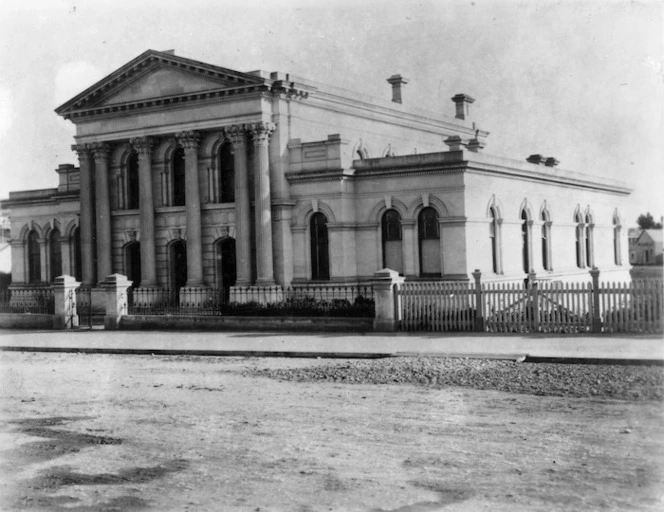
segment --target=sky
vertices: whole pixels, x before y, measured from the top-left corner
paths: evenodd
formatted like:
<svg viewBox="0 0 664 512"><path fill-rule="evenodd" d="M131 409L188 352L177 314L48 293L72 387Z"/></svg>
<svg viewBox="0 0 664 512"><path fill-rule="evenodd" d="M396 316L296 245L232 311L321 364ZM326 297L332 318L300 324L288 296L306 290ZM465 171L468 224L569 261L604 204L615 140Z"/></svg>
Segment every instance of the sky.
<svg viewBox="0 0 664 512"><path fill-rule="evenodd" d="M404 102L423 108L434 108L454 117L453 95L464 92L475 98L470 117L480 128L490 132L485 153L522 160L534 153L557 157L561 168L626 182L634 190L624 214L627 225L635 225L638 214L648 211L658 220L664 213L664 1L590 0L527 1L505 0L381 0L241 0L130 0L7 0L0 21L0 148L4 160L0 169L0 198L7 198L10 191L58 186L55 170L60 163L79 163L71 149L75 127L55 114L54 109L148 49L175 50L178 55L241 71L282 71L389 100L392 94L386 79L397 72L410 80L403 90Z"/></svg>

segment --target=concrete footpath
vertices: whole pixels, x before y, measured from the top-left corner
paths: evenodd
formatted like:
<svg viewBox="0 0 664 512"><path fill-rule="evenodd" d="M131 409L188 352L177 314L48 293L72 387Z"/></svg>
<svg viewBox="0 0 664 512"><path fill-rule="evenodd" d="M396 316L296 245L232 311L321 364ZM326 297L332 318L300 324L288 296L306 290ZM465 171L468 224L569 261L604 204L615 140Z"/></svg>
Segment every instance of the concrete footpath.
<svg viewBox="0 0 664 512"><path fill-rule="evenodd" d="M664 364L664 340L661 336L635 335L520 335L420 333L415 334L393 333L384 334L288 333L245 332L107 331L94 329L75 331L48 331L0 330L0 351L83 352L96 353L213 355L220 356L319 357L361 357L365 358L412 355L416 354L446 357L462 357L529 360L533 361L566 360L570 362L618 362Z"/></svg>

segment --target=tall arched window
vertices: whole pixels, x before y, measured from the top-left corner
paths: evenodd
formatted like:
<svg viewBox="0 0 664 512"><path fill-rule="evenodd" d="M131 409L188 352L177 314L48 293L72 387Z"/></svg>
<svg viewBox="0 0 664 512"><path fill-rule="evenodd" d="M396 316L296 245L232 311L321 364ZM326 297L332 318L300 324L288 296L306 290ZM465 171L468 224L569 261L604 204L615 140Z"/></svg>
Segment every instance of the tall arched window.
<svg viewBox="0 0 664 512"><path fill-rule="evenodd" d="M621 248L621 229L620 220L618 214L616 213L613 219L613 231L614 261L615 265L622 265Z"/></svg>
<svg viewBox="0 0 664 512"><path fill-rule="evenodd" d="M141 269L140 246L140 242L130 242L125 247L125 271L128 279L133 282L133 287L139 287L141 282Z"/></svg>
<svg viewBox="0 0 664 512"><path fill-rule="evenodd" d="M435 209L430 207L423 208L418 217L419 259L420 257L420 274L423 276L430 276L435 277L441 275L441 260L440 239L438 215Z"/></svg>
<svg viewBox="0 0 664 512"><path fill-rule="evenodd" d="M530 262L529 251L530 243L529 236L528 215L524 209L521 214L521 218L522 222L521 224L522 244L522 266L524 273L528 273L530 270Z"/></svg>
<svg viewBox="0 0 664 512"><path fill-rule="evenodd" d="M36 231L32 230L28 235L27 241L28 247L28 281L31 283L37 283L41 281L41 255L40 250L39 237Z"/></svg>
<svg viewBox="0 0 664 512"><path fill-rule="evenodd" d="M585 258L586 242L585 238L586 234L583 218L581 214L577 213L575 217L575 222L577 223L576 230L576 260L578 268L585 268Z"/></svg>
<svg viewBox="0 0 664 512"><path fill-rule="evenodd" d="M73 270L74 276L77 281L82 281L81 247L80 232L80 228L76 228L73 232L70 240L70 244L71 252L70 250L72 264L70 265Z"/></svg>
<svg viewBox="0 0 664 512"><path fill-rule="evenodd" d="M172 176L173 206L185 206L185 158L184 149L181 147L177 147L174 151L172 157Z"/></svg>
<svg viewBox="0 0 664 512"><path fill-rule="evenodd" d="M312 280L329 280L330 276L329 267L329 249L328 238L327 219L324 214L317 212L312 217L310 223L311 253L311 258Z"/></svg>
<svg viewBox="0 0 664 512"><path fill-rule="evenodd" d="M492 206L489 210L490 222L490 226L489 231L490 235L492 260L492 271L497 274L501 273L500 246L500 223L496 209Z"/></svg>
<svg viewBox="0 0 664 512"><path fill-rule="evenodd" d="M401 218L400 214L395 209L389 209L383 215L381 224L382 236L383 260L383 267L387 268L403 273L402 248L402 241Z"/></svg>
<svg viewBox="0 0 664 512"><path fill-rule="evenodd" d="M591 218L590 214L586 214L585 219L585 244L586 262L586 266L592 268L594 264L593 243L593 229L594 225Z"/></svg>
<svg viewBox="0 0 664 512"><path fill-rule="evenodd" d="M126 209L139 209L139 175L138 156L136 152L131 152L127 161L127 181L126 188L127 198Z"/></svg>
<svg viewBox="0 0 664 512"><path fill-rule="evenodd" d="M50 282L54 281L56 277L62 275L62 256L60 236L60 231L56 228L50 232L48 243L50 275Z"/></svg>
<svg viewBox="0 0 664 512"><path fill-rule="evenodd" d="M236 282L236 241L232 238L226 237L215 242L216 276L216 281L217 289L222 292L224 301L228 301L230 296L230 287L234 286Z"/></svg>
<svg viewBox="0 0 664 512"><path fill-rule="evenodd" d="M234 150L232 144L226 142L219 149L219 185L218 196L221 203L235 202L234 191L235 174L234 163Z"/></svg>
<svg viewBox="0 0 664 512"><path fill-rule="evenodd" d="M541 238L542 245L541 249L542 253L542 266L544 270L552 270L551 251L551 222L547 211L542 211L541 217L542 223L541 232L542 240Z"/></svg>

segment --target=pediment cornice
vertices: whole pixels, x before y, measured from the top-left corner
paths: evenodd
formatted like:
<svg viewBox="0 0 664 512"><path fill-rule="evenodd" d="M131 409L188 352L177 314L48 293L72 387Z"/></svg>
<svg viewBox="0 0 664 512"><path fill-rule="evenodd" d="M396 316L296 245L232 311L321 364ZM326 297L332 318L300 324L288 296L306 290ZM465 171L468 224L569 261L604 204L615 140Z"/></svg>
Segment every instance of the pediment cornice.
<svg viewBox="0 0 664 512"><path fill-rule="evenodd" d="M309 87L299 87L292 83L285 87L283 81L275 81L262 76L240 72L163 52L148 50L56 109L56 113L67 119L130 112L145 109L171 107L184 103L211 100L237 95L265 92L286 93L291 97L307 97L314 89ZM131 101L130 95L122 93L129 87L153 73L162 72L159 70L167 70L200 79L202 89L174 94L163 94L155 93L154 97L144 97Z"/></svg>

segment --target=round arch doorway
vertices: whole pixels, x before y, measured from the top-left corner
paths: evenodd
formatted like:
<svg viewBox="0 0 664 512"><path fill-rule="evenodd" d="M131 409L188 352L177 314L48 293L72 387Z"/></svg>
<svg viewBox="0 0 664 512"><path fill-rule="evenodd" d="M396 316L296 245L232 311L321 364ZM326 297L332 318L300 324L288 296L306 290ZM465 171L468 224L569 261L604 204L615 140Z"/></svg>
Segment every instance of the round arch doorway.
<svg viewBox="0 0 664 512"><path fill-rule="evenodd" d="M185 242L181 240L177 240L169 245L169 287L172 300L179 302L179 290L186 285L187 279L187 261L186 246Z"/></svg>

